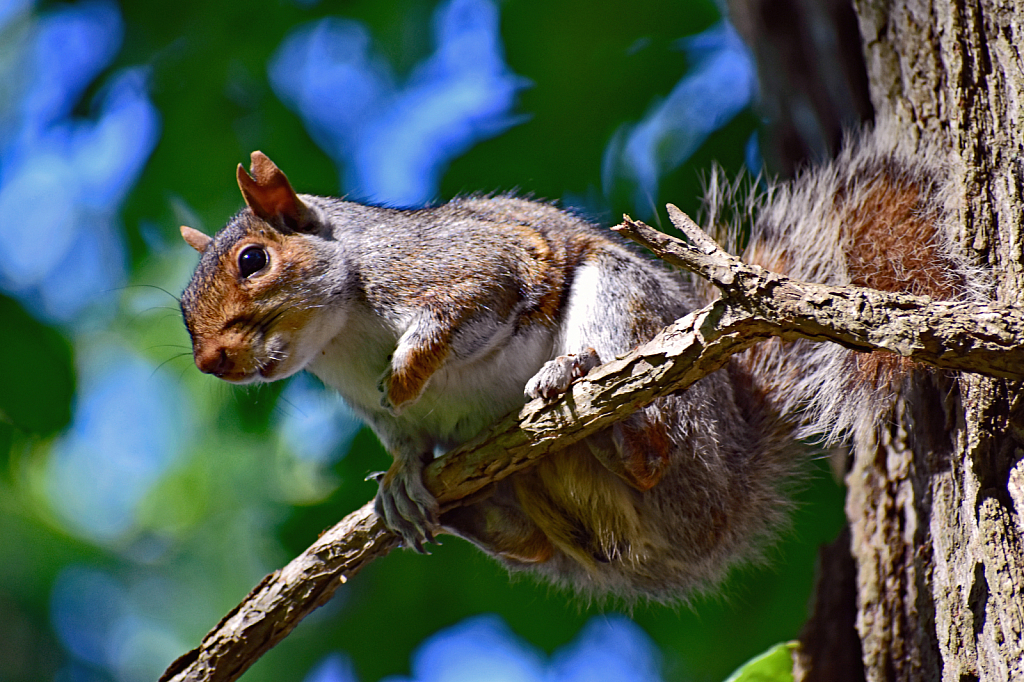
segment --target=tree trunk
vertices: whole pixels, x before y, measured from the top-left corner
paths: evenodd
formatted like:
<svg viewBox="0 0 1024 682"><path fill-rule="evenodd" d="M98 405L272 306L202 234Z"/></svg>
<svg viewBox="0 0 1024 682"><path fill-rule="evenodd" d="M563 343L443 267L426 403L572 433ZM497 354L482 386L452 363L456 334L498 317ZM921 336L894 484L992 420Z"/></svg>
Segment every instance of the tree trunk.
<svg viewBox="0 0 1024 682"><path fill-rule="evenodd" d="M896 403L890 420L879 425L875 437L857 441L847 481L850 548L856 567L856 626L867 680L1024 680L1024 546L1024 468L1021 464L1024 420L1018 384L965 374L954 377L937 373L922 374ZM993 273L997 301L1020 306L1024 273L1021 251L1024 130L1024 59L1021 50L1024 3L981 0L975 2L856 0L873 105L877 114L897 118L910 136L946 136L960 162L955 171L963 193L962 240L968 252ZM827 621L826 609L841 615L828 574L822 577L815 620ZM839 652L810 651L806 679L825 679L813 673Z"/></svg>

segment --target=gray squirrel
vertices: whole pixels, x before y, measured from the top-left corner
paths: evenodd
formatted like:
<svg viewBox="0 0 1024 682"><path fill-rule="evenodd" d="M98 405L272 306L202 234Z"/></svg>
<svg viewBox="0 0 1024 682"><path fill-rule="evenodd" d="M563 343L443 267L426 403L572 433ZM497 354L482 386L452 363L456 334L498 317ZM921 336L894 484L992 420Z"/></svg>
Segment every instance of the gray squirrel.
<svg viewBox="0 0 1024 682"><path fill-rule="evenodd" d="M892 355L857 355L833 344L761 343L681 394L660 399L618 424L497 483L478 500L443 514L421 480L425 465L531 399L557 397L578 376L647 340L667 324L713 299L708 289L627 247L614 235L552 205L508 196L463 197L430 209L400 210L296 193L285 176L262 152L252 153L251 177L239 164L237 177L246 205L214 238L184 226L181 235L202 257L180 301L199 370L236 384L280 380L305 368L337 391L378 435L395 462L380 479L375 509L406 546L420 550L442 530L469 540L513 570L527 569L582 593L672 601L715 584L731 566L757 557L787 520L791 482L805 456L797 438L816 435L831 440L872 427L914 367ZM750 200L737 214L748 215L751 235L744 259L798 279L905 291L941 298L984 296L981 279L956 246L958 199L938 151L903 140L884 124L852 141L838 159ZM709 223L720 226L734 197L715 182L708 200Z"/></svg>

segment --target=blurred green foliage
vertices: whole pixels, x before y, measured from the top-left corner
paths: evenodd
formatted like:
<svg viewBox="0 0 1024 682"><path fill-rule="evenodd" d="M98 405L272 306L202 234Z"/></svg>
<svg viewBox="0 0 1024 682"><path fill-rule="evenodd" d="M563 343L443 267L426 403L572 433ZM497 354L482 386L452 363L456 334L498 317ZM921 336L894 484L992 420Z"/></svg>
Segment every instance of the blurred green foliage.
<svg viewBox="0 0 1024 682"><path fill-rule="evenodd" d="M4 379L0 386L0 413L9 423L0 443L13 437L12 425L22 431L36 434L49 435L66 425L71 416L71 403L75 387L75 377L70 344L60 333L35 320L15 301L0 294L0 318L5 322L0 328L0 374Z"/></svg>
<svg viewBox="0 0 1024 682"><path fill-rule="evenodd" d="M161 141L123 211L135 285L124 291L117 319L89 337L88 345L124 344L185 387L197 422L183 429L187 453L171 465L142 501L133 532L106 543L74 536L55 513L45 489L49 443L70 418L75 388L74 363L80 341L37 322L12 300L0 297L0 452L7 464L0 493L0 680L50 679L67 658L50 625L51 586L63 567L74 564L102 569L126 586L137 608L173 636L149 644L141 670L152 674L192 646L264 576L306 547L322 530L372 497L376 487L363 478L390 461L369 430L360 431L345 458L323 471L284 449L273 428L289 406L276 401L282 387L232 388L195 370L173 296L181 290L196 259L176 234L182 222L211 233L242 205L232 170L254 149L263 149L284 169L300 192L338 194L338 172L267 85L266 64L286 33L298 23L329 15L344 15L367 23L392 64L406 70L430 50L429 21L434 4L425 0L327 0L306 8L287 2L181 2L168 5L129 0L121 3L127 29L123 48L113 68L149 64L153 100L164 118ZM530 118L499 137L481 143L453 163L442 184L443 199L464 192L510 190L545 198L598 196L603 148L622 123L636 120L686 72L686 60L673 41L706 28L719 18L711 1L638 0L632 3L507 0L501 4L507 63L533 84L521 94L519 110ZM245 680L300 680L328 651L346 651L364 682L407 671L410 654L424 637L468 615L498 612L520 636L549 651L570 640L589 617L615 605L589 605L527 579L515 579L464 542L449 537L428 557L399 551L369 567L246 675ZM719 593L680 607L638 605L629 612L663 650L666 679L718 680L769 645L796 637L806 614L818 544L832 540L842 523L842 493L823 463L815 464L800 495L794 521L763 567L740 569ZM661 198L697 213L702 174L714 159L736 173L757 118L746 112L713 136L690 162L664 179ZM615 197L604 217L611 220L630 207Z"/></svg>

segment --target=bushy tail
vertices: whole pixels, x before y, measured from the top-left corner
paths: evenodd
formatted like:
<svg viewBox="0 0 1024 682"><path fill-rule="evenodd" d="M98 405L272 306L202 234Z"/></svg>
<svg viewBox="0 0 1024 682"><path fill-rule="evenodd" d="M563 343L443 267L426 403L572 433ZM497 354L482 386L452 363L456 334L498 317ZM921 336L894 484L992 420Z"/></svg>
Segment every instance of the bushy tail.
<svg viewBox="0 0 1024 682"><path fill-rule="evenodd" d="M958 243L960 196L953 185L945 154L941 149L900 135L893 124L884 123L849 140L841 155L826 166L803 173L792 182L771 186L766 192L740 197L738 188L713 179L708 196L710 217L718 224L727 212L733 234L749 226L750 240L742 255L747 261L803 281L858 286L930 296L936 299L986 299L988 286L983 272L969 263ZM914 371L928 371L891 352L855 353L833 343L782 342L776 339L748 351L736 361L755 381L785 420L798 423L798 435L834 442L876 424Z"/></svg>

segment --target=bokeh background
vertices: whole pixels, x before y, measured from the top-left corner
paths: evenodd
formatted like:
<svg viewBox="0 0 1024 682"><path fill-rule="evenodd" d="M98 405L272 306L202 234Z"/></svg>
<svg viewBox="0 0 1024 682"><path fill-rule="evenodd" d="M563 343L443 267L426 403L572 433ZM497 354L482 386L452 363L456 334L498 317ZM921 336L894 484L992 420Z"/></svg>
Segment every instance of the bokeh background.
<svg viewBox="0 0 1024 682"><path fill-rule="evenodd" d="M668 200L697 215L704 180L714 161L731 173L762 171L757 139L757 84L749 53L711 1L425 0L182 0L176 3L100 0L65 3L0 0L0 680L149 681L190 648L264 576L301 551L327 527L374 496L366 474L385 468L390 459L340 402L308 376L261 387L235 388L196 371L176 301L198 257L177 235L181 223L212 233L242 205L233 171L256 148L268 153L302 192L338 195L412 207L469 192L513 191L562 203L610 225L624 212L664 224L657 207ZM245 675L244 680L331 682L390 680L721 680L745 660L775 643L796 637L806 616L818 544L833 540L842 523L842 493L822 460L811 465L795 518L764 566L738 569L719 593L684 606L589 604L527 579L514 579L467 544L450 537L428 557L398 551L370 566Z"/></svg>

